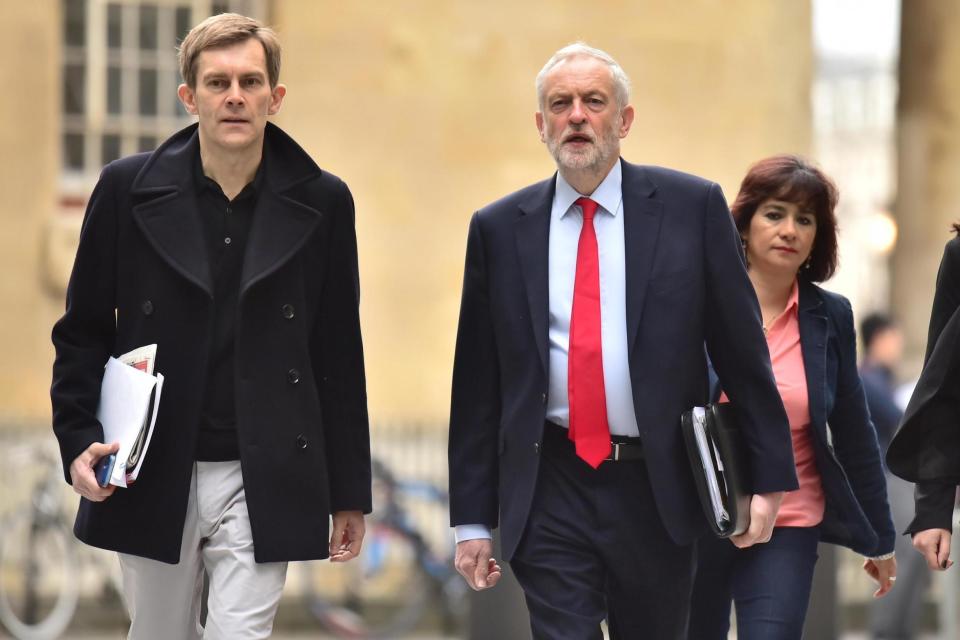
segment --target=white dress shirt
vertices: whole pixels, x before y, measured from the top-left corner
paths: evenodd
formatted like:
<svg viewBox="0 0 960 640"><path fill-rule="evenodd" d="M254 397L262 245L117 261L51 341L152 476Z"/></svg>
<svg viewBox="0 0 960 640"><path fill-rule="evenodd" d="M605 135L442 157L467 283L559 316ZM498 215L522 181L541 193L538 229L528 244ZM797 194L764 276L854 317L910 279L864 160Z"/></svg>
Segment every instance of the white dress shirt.
<svg viewBox="0 0 960 640"><path fill-rule="evenodd" d="M608 423L612 435L638 437L639 433L633 401L629 367L626 306L625 247L621 165L618 161L590 197L599 205L594 221L598 245L601 315L602 354ZM579 239L583 223L582 210L574 202L582 196L558 172L549 229L548 275L549 309L549 381L546 420L569 428L568 385L567 381L569 333ZM489 526L469 524L455 527L456 541L492 537Z"/></svg>

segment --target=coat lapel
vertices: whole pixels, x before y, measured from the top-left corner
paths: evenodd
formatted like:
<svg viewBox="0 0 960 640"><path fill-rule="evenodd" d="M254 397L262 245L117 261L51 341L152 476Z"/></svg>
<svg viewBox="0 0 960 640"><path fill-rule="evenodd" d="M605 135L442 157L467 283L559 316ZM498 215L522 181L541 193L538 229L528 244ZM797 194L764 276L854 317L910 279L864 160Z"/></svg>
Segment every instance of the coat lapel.
<svg viewBox="0 0 960 640"><path fill-rule="evenodd" d="M529 314L539 356L545 373L549 371L548 353L549 295L549 258L548 254L550 217L556 181L555 177L538 184L531 197L519 205L522 215L515 221L515 236L518 255L529 308Z"/></svg>
<svg viewBox="0 0 960 640"><path fill-rule="evenodd" d="M622 183L625 245L625 271L627 323L630 353L632 352L638 335L646 292L662 220L663 203L655 198L656 186L640 167L621 160L623 179Z"/></svg>
<svg viewBox="0 0 960 640"><path fill-rule="evenodd" d="M193 181L192 170L199 148L197 125L192 125L173 136L154 152L133 183L132 194L140 201L132 210L137 223L158 254L178 272L212 296L213 284ZM309 238L322 217L322 213L298 200L293 194L299 184L320 175L320 170L304 151L279 128L269 123L265 131L263 184L257 198L241 276L241 295L254 283L273 272L297 252Z"/></svg>
<svg viewBox="0 0 960 640"><path fill-rule="evenodd" d="M276 270L295 254L309 238L322 217L321 212L307 205L265 189L258 197L253 216L252 225L244 260L240 286L241 296L254 284Z"/></svg>
<svg viewBox="0 0 960 640"><path fill-rule="evenodd" d="M241 298L251 286L278 269L298 252L310 237L322 218L323 213L297 198L295 194L297 186L321 174L320 169L298 144L277 127L269 123L265 133L264 156L264 185L257 199L241 277Z"/></svg>
<svg viewBox="0 0 960 640"><path fill-rule="evenodd" d="M191 125L170 138L153 153L131 185L131 194L137 202L132 209L133 217L148 241L162 258L176 271L213 297L213 285L195 193L192 187L192 170L199 148L197 125Z"/></svg>
<svg viewBox="0 0 960 640"><path fill-rule="evenodd" d="M802 355L808 392L810 422L815 425L825 425L827 420L826 409L826 359L828 324L828 319L822 308L823 303L813 286L801 280L799 285L798 320Z"/></svg>

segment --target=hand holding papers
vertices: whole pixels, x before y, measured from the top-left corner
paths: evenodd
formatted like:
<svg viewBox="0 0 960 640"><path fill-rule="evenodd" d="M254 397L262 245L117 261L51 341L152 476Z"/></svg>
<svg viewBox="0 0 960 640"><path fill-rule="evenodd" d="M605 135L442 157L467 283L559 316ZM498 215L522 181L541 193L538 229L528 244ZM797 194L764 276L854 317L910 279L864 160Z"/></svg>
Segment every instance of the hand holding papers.
<svg viewBox="0 0 960 640"><path fill-rule="evenodd" d="M704 511L714 533L719 537L728 537L741 534L748 529L750 517L750 494L747 490L746 476L747 467L743 460L745 447L737 422L735 409L727 403L692 408L681 416L681 426L694 478Z"/></svg>
<svg viewBox="0 0 960 640"><path fill-rule="evenodd" d="M107 362L101 388L97 417L103 426L105 443L119 442L119 449L114 467L110 477L110 484L125 488L136 479L148 448L156 419L163 382L162 374L153 375L156 348L155 344L139 348L117 358L111 357Z"/></svg>

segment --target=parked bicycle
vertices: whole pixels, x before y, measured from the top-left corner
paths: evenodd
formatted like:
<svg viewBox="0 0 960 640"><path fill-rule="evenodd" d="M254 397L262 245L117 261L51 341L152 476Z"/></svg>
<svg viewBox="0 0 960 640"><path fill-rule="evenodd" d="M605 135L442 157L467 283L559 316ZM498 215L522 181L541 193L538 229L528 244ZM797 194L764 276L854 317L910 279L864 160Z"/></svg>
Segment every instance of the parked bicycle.
<svg viewBox="0 0 960 640"><path fill-rule="evenodd" d="M468 588L453 567L453 543L445 526L448 501L446 492L426 482L399 480L382 462L373 461L374 512L367 520L367 529L361 557L342 565L325 562L306 563L302 583L306 606L328 631L344 638L392 638L417 628L430 614L436 617L431 621L452 636L463 630ZM65 488L58 454L43 442L6 448L5 457L6 470L16 475L35 470L36 479L30 485L29 500L0 518L0 622L17 640L52 640L64 634L75 617L82 593L89 592L88 577L99 579L103 597L119 601L122 589L119 568L110 555L83 545L75 540L71 529L72 495ZM441 535L432 540L425 532L424 521L442 518Z"/></svg>
<svg viewBox="0 0 960 640"><path fill-rule="evenodd" d="M374 509L367 522L362 552L356 560L342 564L323 562L306 563L303 585L306 604L315 617L331 632L343 638L384 638L395 637L416 628L431 612L438 616L436 622L446 634L454 634L462 630L465 619L468 587L453 566L453 543L450 536L444 536L442 544L431 543L423 530L421 519L438 516L444 520L443 533L448 533L445 527L448 501L446 492L426 482L400 480L381 462L373 460L373 481Z"/></svg>
<svg viewBox="0 0 960 640"><path fill-rule="evenodd" d="M62 635L70 625L77 609L81 593L81 570L86 566L95 566L97 575L106 579L103 585L106 597L119 598L119 568L108 565L109 558L98 551L81 547L72 534L62 470L57 453L41 442L7 448L4 462L17 473L28 473L35 469L38 475L29 494L29 502L0 518L0 622L17 640L51 640Z"/></svg>

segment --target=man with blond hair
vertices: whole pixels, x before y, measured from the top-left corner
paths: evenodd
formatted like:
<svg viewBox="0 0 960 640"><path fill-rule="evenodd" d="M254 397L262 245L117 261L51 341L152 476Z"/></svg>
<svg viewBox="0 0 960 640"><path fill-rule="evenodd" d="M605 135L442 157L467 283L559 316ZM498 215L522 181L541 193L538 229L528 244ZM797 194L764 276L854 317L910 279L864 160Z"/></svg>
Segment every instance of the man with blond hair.
<svg viewBox="0 0 960 640"><path fill-rule="evenodd" d="M537 129L557 165L557 174L479 210L471 219L454 368L449 442L451 519L457 534L456 567L474 589L491 588L501 575L492 554L491 529L499 524L504 554L525 592L534 638L582 640L602 638L600 623L606 617L613 639L685 639L694 560L694 539L708 531L680 437L681 412L708 401L706 346L729 397L740 406L753 486L750 529L733 541L743 547L769 540L783 491L797 488L788 423L774 380L762 328L759 305L745 270L738 237L719 186L706 180L659 167L634 165L619 158L621 140L627 136L634 118L627 75L609 54L578 42L555 53L537 76Z"/></svg>
<svg viewBox="0 0 960 640"><path fill-rule="evenodd" d="M287 89L279 82L280 48L274 33L252 18L222 13L192 28L180 47L180 101L199 122L175 134L155 150L107 164L88 204L67 296L66 312L54 327L53 426L60 445L65 475L81 498L74 533L86 543L119 552L131 622L130 638L265 638L270 635L289 561L325 558L345 562L360 553L366 513L371 509L369 438L358 305L359 289L353 200L344 182L319 168L291 138L266 120L278 112ZM106 359L148 344L157 344L156 368L165 378L155 429L137 481L128 488L99 487L92 470L100 458L117 451L117 443L106 442L96 412ZM206 627L199 625L203 572L209 576Z"/></svg>

